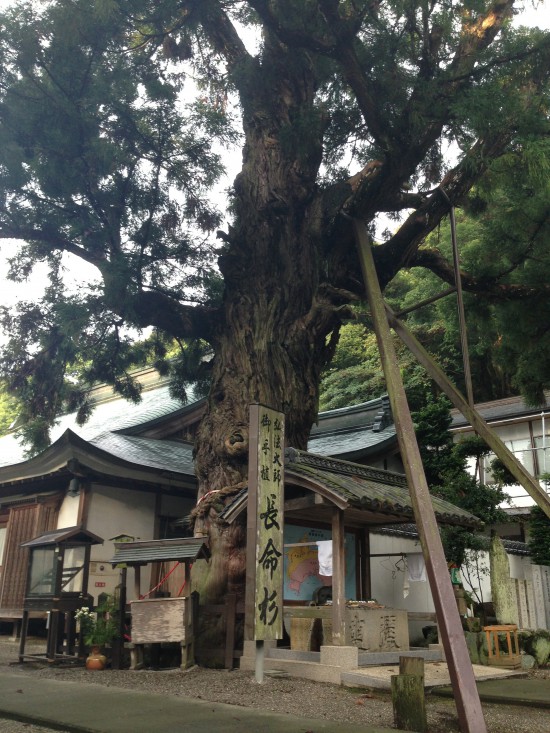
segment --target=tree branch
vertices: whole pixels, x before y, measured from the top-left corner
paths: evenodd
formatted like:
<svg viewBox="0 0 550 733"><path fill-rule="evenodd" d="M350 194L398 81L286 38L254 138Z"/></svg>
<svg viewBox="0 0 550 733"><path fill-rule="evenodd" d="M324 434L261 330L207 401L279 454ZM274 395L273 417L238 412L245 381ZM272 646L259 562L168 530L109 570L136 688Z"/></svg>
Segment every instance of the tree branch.
<svg viewBox="0 0 550 733"><path fill-rule="evenodd" d="M500 283L503 273L496 276L476 278L461 270L461 279L463 289L470 292L477 293L499 300L517 300L531 298L550 292L550 285L532 287L520 284ZM422 267L428 269L449 284L455 285L455 277L453 265L447 261L438 250L430 248L422 248L416 253L409 266L414 267Z"/></svg>
<svg viewBox="0 0 550 733"><path fill-rule="evenodd" d="M462 76L468 73L474 66L480 52L486 49L493 41L502 28L506 21L512 17L515 0L496 0L484 15L480 16L473 22L469 22L466 16L462 26L462 37L450 67L453 76Z"/></svg>
<svg viewBox="0 0 550 733"><path fill-rule="evenodd" d="M14 239L39 242L49 244L52 250L58 250L70 253L101 269L106 262L105 257L100 257L92 254L85 249L64 238L57 234L51 234L38 229L19 227L2 227L0 230L0 239Z"/></svg>
<svg viewBox="0 0 550 733"><path fill-rule="evenodd" d="M219 3L208 0L201 0L199 14L202 26L217 52L223 56L230 72L241 62L252 59L238 33L227 15L221 8Z"/></svg>
<svg viewBox="0 0 550 733"><path fill-rule="evenodd" d="M311 34L294 27L287 27L281 21L273 12L272 8L267 0L249 0L248 4L255 10L266 27L281 41L289 46L306 49L321 54L330 56L336 50L336 41L312 36Z"/></svg>
<svg viewBox="0 0 550 733"><path fill-rule="evenodd" d="M186 339L203 339L211 343L213 338L216 323L219 319L217 309L209 309L203 306L190 306L184 305L162 293L151 291L141 291L131 300L131 310L137 326L143 328L152 326L165 331L174 337Z"/></svg>
<svg viewBox="0 0 550 733"><path fill-rule="evenodd" d="M445 175L439 187L432 192L423 204L410 215L391 239L375 248L375 259L382 286L386 284L393 278L400 268L409 266L415 256L420 245L428 235L448 213L452 205L458 204L472 186L486 170L490 162L503 153L513 133L508 132L495 135L494 137L478 141L460 163ZM445 196L439 189L444 189Z"/></svg>

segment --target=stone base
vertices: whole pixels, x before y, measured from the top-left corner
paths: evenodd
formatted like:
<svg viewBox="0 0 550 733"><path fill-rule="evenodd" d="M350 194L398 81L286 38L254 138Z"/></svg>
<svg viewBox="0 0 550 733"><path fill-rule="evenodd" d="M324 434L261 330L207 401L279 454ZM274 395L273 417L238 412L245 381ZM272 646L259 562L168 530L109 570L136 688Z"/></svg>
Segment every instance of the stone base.
<svg viewBox="0 0 550 733"><path fill-rule="evenodd" d="M264 642L270 645L265 647L264 670L283 670L291 676L336 684L341 684L341 675L343 671L350 670L358 668L358 647L321 646L320 661L309 661L304 658L307 652L286 652L283 659L279 653L276 657L270 657L270 652L275 646L275 642ZM249 671L255 671L255 657L256 647L254 641L244 642L243 654L240 660L240 668Z"/></svg>
<svg viewBox="0 0 550 733"><path fill-rule="evenodd" d="M256 651L256 641L252 640L245 640L243 647L243 653L241 658L248 657L255 659ZM276 648L277 642L273 640L264 641L264 651L267 658L270 649Z"/></svg>
<svg viewBox="0 0 550 733"><path fill-rule="evenodd" d="M337 666L345 670L354 669L359 666L359 649L355 646L321 646L320 651L320 662L322 665Z"/></svg>

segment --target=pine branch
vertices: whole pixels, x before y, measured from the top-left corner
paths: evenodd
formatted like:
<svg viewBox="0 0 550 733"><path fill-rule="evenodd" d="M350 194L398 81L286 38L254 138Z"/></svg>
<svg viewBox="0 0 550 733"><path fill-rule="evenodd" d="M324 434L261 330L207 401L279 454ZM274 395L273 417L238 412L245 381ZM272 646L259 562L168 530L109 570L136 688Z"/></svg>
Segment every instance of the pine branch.
<svg viewBox="0 0 550 733"><path fill-rule="evenodd" d="M223 56L230 71L234 70L241 62L252 59L238 33L227 15L222 9L220 3L207 0L201 0L199 11L202 26L217 52Z"/></svg>
<svg viewBox="0 0 550 733"><path fill-rule="evenodd" d="M152 326L165 331L175 338L184 339L203 339L211 343L214 336L214 331L216 323L219 319L218 311L201 306L187 306L158 291L141 291L134 296L130 305L137 326L144 328Z"/></svg>
<svg viewBox="0 0 550 733"><path fill-rule="evenodd" d="M503 153L510 140L512 132L497 134L493 137L478 141L460 163L445 175L439 187L428 196L425 202L410 215L392 238L375 249L375 258L380 279L383 285L387 284L395 275L401 267L409 266L416 256L419 247L429 233L435 229L443 218L449 213L451 206L459 203L474 184L487 169L489 163Z"/></svg>
<svg viewBox="0 0 550 733"><path fill-rule="evenodd" d="M100 269L106 261L104 256L100 257L91 253L82 247L56 233L49 233L39 229L28 228L24 227L2 227L0 230L0 239L12 239L28 241L40 242L51 246L52 251L57 250L73 254Z"/></svg>
<svg viewBox="0 0 550 733"><path fill-rule="evenodd" d="M525 285L500 282L505 273L501 273L495 276L477 278L461 270L462 288L467 291L480 294L495 300L523 300L534 297L540 297L541 293L550 292L550 285L531 287ZM448 262L438 250L427 248L423 248L416 253L409 266L414 267L422 267L428 269L449 284L455 285L455 277L453 265Z"/></svg>
<svg viewBox="0 0 550 733"><path fill-rule="evenodd" d="M507 21L511 19L515 0L496 0L483 16L482 15L470 23L466 14L463 22L461 39L450 67L453 76L459 77L468 74L474 67L480 53L490 46Z"/></svg>

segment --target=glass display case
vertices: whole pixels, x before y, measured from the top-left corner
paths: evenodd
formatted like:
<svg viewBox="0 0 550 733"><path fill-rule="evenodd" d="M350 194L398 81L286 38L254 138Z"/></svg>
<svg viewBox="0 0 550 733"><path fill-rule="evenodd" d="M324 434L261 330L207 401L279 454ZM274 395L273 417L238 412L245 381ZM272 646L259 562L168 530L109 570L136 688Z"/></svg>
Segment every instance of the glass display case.
<svg viewBox="0 0 550 733"><path fill-rule="evenodd" d="M79 527L70 527L47 532L20 545L29 550L27 582L24 603L19 660L44 656L50 661L55 661L59 657L75 656L75 630L74 613L83 606L93 606L93 599L87 594L90 553L93 544L102 544L103 540L90 532ZM25 647L29 612L45 611L49 614L47 641L47 649L45 655L25 655Z"/></svg>

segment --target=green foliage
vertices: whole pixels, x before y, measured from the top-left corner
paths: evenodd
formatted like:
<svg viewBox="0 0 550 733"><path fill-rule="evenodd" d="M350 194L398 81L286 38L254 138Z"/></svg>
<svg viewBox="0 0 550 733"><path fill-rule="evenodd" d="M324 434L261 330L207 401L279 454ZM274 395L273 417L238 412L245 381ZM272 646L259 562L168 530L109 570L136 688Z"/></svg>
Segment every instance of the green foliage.
<svg viewBox="0 0 550 733"><path fill-rule="evenodd" d="M489 525L507 521L507 515L499 506L507 498L500 485L487 485L479 482L476 475L471 475L467 469L467 459L474 458L478 463L481 457L490 453L490 449L478 438L473 438L454 444L452 436L448 429L451 423L448 401L443 397L429 400L425 407L413 414L416 433L430 491L473 514L485 524ZM469 553L488 549L489 538L480 533L463 528L445 527L440 530L447 560L461 567L468 559Z"/></svg>
<svg viewBox="0 0 550 733"><path fill-rule="evenodd" d="M90 411L83 392L64 377L78 374L85 385L108 380L124 398L139 400L139 390L127 372L136 362L135 336L144 317L131 306L136 286L164 292L166 298L187 299L211 277L212 248L204 241L198 249L190 245L190 228L207 233L219 225L220 217L204 194L223 172L220 156L211 150L211 134L228 139L227 117L204 102L184 116L177 101L184 78L169 69L167 60L143 47L131 53L120 52L134 25L122 2L99 2L51 3L39 9L22 2L4 16L0 54L4 89L0 97L0 165L1 229L23 234L27 241L10 261L9 278L23 282L37 261L49 263L51 283L40 302L19 301L15 314L3 309L0 322L9 337L0 365L10 391L18 393L24 406L25 436L41 449L48 442L48 427L61 410L78 407L82 421ZM64 294L60 253L64 249L85 260L96 275L70 296ZM147 2L132 6L137 14L146 10ZM104 280L101 289L97 284L97 275Z"/></svg>
<svg viewBox="0 0 550 733"><path fill-rule="evenodd" d="M347 323L341 328L339 341L329 367L324 373L320 385L320 410L328 410L348 406L379 397L387 391L375 335L367 330L365 326L357 323ZM429 378L411 355L396 338L393 343L397 351L409 403L413 409L423 405L426 397L433 389Z"/></svg>
<svg viewBox="0 0 550 733"><path fill-rule="evenodd" d="M18 416L19 407L16 400L5 391L1 390L0 393L0 436L5 435L10 431L10 427L14 424ZM0 391L2 388L0 382Z"/></svg>
<svg viewBox="0 0 550 733"><path fill-rule="evenodd" d="M75 619L80 623L80 632L86 646L104 646L111 643L119 634L117 619L117 608L113 596L108 596L98 607L95 612L88 607L83 607L77 610L75 614Z"/></svg>
<svg viewBox="0 0 550 733"><path fill-rule="evenodd" d="M537 505L531 508L529 527L529 535L528 544L532 562L538 565L543 565L550 566L550 520L542 510Z"/></svg>
<svg viewBox="0 0 550 733"><path fill-rule="evenodd" d="M354 323L347 323L341 329L338 345L330 365L321 382L320 391L320 410L328 410L360 403L379 396L385 391L385 383L376 345L376 340L373 334L368 334L364 326Z"/></svg>
<svg viewBox="0 0 550 733"><path fill-rule="evenodd" d="M419 213L379 245L380 275L391 303L404 305L441 288L436 275L424 278L409 270L395 277L399 268L414 267L419 242L446 214L437 190L442 180L457 204L469 200L469 215L460 219L463 262L488 291L467 300L478 399L500 396L516 385L535 399L549 379L545 248L548 157L547 80L550 58L547 33L514 30L485 0L473 3L339 2L175 2L171 0L18 0L0 16L0 238L19 242L10 260L9 278L23 283L38 262L47 265L51 279L43 296L19 302L15 310L0 312L0 325L9 336L0 358L0 375L22 403L26 436L42 448L57 414L71 407L85 420L91 408L85 393L91 383L107 381L126 399L139 400L139 389L130 376L132 366L147 359L174 378L174 388L182 398L189 379L209 382L205 350L221 360L222 342L244 352L265 343L262 322L244 335L233 331L248 328L234 316L244 302L257 309L251 294L261 293L274 308L272 330L280 325L293 344L285 343L284 380L309 378L303 388L315 403L318 383L350 303L364 295L345 216L358 216L371 230L380 212L398 220L404 211ZM373 340L360 331L348 342L346 326L333 366L327 370L320 405L325 409L368 399L384 391ZM456 318L450 298L409 318L415 331L461 385ZM232 145L242 145L242 170L232 186L226 221L218 208L220 176ZM239 357L217 371L244 384L242 400L257 400L271 374L240 374ZM433 390L425 376L401 351L403 374L413 406ZM494 304L494 286L535 287L523 301L502 298ZM77 288L66 289L64 268L76 258L81 264ZM426 244L448 259L447 233L444 226ZM462 159L452 172L441 151L449 144L460 149ZM299 420L311 420L314 410L291 404ZM374 175L348 177L375 160ZM178 344L178 357L167 360L167 344ZM217 395L233 394L223 386Z"/></svg>

